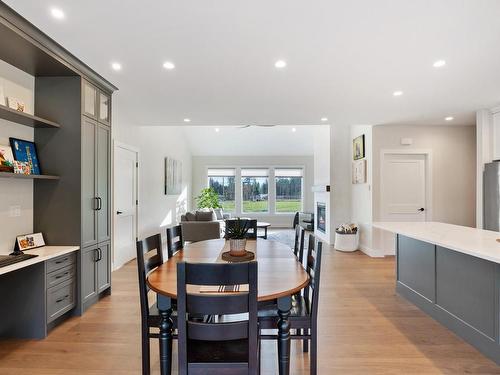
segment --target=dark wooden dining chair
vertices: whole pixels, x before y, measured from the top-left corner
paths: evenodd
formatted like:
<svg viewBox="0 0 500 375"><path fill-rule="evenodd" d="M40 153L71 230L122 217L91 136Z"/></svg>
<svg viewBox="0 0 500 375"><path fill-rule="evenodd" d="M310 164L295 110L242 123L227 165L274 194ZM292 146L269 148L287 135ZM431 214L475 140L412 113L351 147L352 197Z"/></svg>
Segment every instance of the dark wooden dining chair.
<svg viewBox="0 0 500 375"><path fill-rule="evenodd" d="M245 314L237 320L220 322L215 319L201 321L194 321L185 318L178 321L178 335L179 375L214 375L229 374L233 375L246 374L255 375L259 373L259 350L257 311L257 261L242 263L209 263L211 264L181 262L177 264L177 296L179 317L184 317L192 315L221 316L233 316L237 314ZM187 284L199 286L203 288L214 288L215 293L189 293L186 288ZM239 287L248 283L248 291L240 292L233 290ZM226 288L224 292L218 293L219 288Z"/></svg>
<svg viewBox="0 0 500 375"><path fill-rule="evenodd" d="M147 284L146 280L149 273L158 267L163 264L163 260L162 241L161 234L157 234L136 242L137 256L137 262L139 281L139 288L141 315L142 371L143 375L150 374L150 345L149 340L152 338L159 338L159 334L151 332L151 328L159 328L160 321L160 317L156 302L151 306L147 296L150 289ZM176 327L176 313L171 315L174 323L174 330Z"/></svg>
<svg viewBox="0 0 500 375"><path fill-rule="evenodd" d="M302 291L298 300L293 303L289 318L290 328L295 330L295 333L291 333L291 339L299 340L303 340L303 349L306 353L309 349L309 340L311 344L310 353L310 375L317 375L317 324L320 282L322 248L323 244L312 235L309 235L306 263L306 270L310 278L309 285ZM267 306L259 310L259 328L275 330L279 319L276 306ZM260 339L268 339L277 340L277 334L260 335Z"/></svg>
<svg viewBox="0 0 500 375"><path fill-rule="evenodd" d="M305 235L305 231L303 227L297 224L295 227L294 246L293 250L295 255L300 263L303 264L304 243Z"/></svg>
<svg viewBox="0 0 500 375"><path fill-rule="evenodd" d="M240 225L245 226L249 228L248 232L246 234L245 238L250 239L257 239L257 220L255 219L229 219L225 221L225 225L226 231L231 228L233 228L238 225Z"/></svg>
<svg viewBox="0 0 500 375"><path fill-rule="evenodd" d="M182 229L181 225L178 225L167 228L166 232L167 236L167 248L168 258L172 257L174 253L182 249L184 245L184 242L182 233Z"/></svg>

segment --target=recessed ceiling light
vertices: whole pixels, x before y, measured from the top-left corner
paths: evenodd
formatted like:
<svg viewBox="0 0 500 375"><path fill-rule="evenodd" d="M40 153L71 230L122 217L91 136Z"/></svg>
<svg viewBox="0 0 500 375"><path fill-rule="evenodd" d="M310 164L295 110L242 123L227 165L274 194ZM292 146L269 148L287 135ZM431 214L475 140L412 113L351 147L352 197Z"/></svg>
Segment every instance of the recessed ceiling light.
<svg viewBox="0 0 500 375"><path fill-rule="evenodd" d="M446 61L444 60L438 60L434 62L433 67L437 68L442 67L446 65Z"/></svg>
<svg viewBox="0 0 500 375"><path fill-rule="evenodd" d="M52 16L56 19L61 20L65 18L65 14L61 9L57 8L51 8L50 12Z"/></svg>
<svg viewBox="0 0 500 375"><path fill-rule="evenodd" d="M393 96L401 96L403 95L403 91L397 90L399 91L394 91L393 94Z"/></svg>
<svg viewBox="0 0 500 375"><path fill-rule="evenodd" d="M122 68L121 64L117 62L113 62L111 65L112 69L116 71L120 71Z"/></svg>
<svg viewBox="0 0 500 375"><path fill-rule="evenodd" d="M215 128L215 132L219 132L221 130L219 128Z"/></svg>
<svg viewBox="0 0 500 375"><path fill-rule="evenodd" d="M183 118L185 119L182 121L187 122L191 122L191 119L187 118Z"/></svg>
<svg viewBox="0 0 500 375"><path fill-rule="evenodd" d="M175 65L171 62L170 61L166 61L165 63L164 61L163 67L168 70L171 70L175 68Z"/></svg>
<svg viewBox="0 0 500 375"><path fill-rule="evenodd" d="M450 116L449 116L445 118L446 121L450 121L454 120L454 117Z"/></svg>
<svg viewBox="0 0 500 375"><path fill-rule="evenodd" d="M324 117L320 119L322 120L320 121L324 122L328 121L328 118Z"/></svg>
<svg viewBox="0 0 500 375"><path fill-rule="evenodd" d="M282 60L279 60L275 62L275 67L279 69L286 67L287 65L286 61Z"/></svg>
<svg viewBox="0 0 500 375"><path fill-rule="evenodd" d="M291 130L292 132L296 132L296 128L294 126Z"/></svg>

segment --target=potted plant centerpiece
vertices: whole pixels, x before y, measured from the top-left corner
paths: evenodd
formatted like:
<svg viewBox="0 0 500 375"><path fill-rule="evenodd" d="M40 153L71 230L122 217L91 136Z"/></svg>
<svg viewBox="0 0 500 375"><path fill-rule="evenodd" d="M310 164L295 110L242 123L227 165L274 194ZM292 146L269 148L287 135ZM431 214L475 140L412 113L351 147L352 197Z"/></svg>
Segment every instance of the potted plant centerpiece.
<svg viewBox="0 0 500 375"><path fill-rule="evenodd" d="M225 235L226 240L229 240L230 249L229 253L233 256L246 256L246 235L250 228L249 221L247 220L242 220L238 218L234 220L234 224L230 226L226 226Z"/></svg>

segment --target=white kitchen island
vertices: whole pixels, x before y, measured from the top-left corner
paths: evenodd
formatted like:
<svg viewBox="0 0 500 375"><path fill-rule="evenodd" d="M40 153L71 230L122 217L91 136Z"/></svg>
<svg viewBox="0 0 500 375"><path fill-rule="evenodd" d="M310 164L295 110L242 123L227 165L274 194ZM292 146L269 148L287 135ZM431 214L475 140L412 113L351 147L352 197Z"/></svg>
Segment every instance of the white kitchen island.
<svg viewBox="0 0 500 375"><path fill-rule="evenodd" d="M413 303L500 365L500 233L473 228L434 222L376 222L372 225L378 229L395 233L397 270L396 279L396 291Z"/></svg>

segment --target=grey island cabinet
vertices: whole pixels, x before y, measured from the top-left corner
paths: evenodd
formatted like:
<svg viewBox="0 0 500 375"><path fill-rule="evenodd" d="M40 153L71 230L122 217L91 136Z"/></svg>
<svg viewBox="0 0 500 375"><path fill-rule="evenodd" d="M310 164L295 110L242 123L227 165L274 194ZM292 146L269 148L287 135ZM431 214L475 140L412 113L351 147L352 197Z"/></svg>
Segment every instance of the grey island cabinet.
<svg viewBox="0 0 500 375"><path fill-rule="evenodd" d="M472 345L485 355L500 365L500 241L500 233L496 232L448 224L431 222L413 223L380 222L372 224L376 228L395 233L397 270L396 279L396 289L398 293Z"/></svg>

